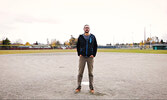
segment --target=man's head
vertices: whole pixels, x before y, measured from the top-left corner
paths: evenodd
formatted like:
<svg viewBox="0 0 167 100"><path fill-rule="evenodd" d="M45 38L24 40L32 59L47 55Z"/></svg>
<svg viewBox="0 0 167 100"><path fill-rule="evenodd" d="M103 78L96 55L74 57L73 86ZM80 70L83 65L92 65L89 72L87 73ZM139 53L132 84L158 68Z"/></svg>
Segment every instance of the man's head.
<svg viewBox="0 0 167 100"><path fill-rule="evenodd" d="M89 25L87 24L85 25L84 26L84 31L85 33L89 33L90 29Z"/></svg>

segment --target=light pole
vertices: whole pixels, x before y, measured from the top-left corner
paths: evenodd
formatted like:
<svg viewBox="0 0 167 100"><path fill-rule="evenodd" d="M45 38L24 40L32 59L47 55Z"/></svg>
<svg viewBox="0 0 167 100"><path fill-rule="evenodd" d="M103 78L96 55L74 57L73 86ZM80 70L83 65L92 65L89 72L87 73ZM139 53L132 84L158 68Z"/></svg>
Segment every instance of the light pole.
<svg viewBox="0 0 167 100"><path fill-rule="evenodd" d="M150 26L150 49L151 47L151 41L152 43L151 34L151 23Z"/></svg>

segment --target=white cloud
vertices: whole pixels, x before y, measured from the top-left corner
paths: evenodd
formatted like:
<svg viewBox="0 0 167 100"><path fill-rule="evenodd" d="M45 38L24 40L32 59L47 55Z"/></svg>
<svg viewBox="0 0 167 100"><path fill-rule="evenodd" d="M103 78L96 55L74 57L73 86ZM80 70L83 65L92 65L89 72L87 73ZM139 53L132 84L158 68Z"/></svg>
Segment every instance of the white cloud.
<svg viewBox="0 0 167 100"><path fill-rule="evenodd" d="M13 41L20 38L22 39L24 43L28 41L31 43L38 41L46 44L46 39L49 38L49 40L54 39L60 40L62 43L70 38L70 34L76 37L83 32L83 28L84 24L90 24L92 34L95 34L99 44L113 43L132 42L134 39L134 42L140 42L142 39L143 41L144 29L145 26L147 30L147 37L150 33L150 23L151 25L151 30L152 36L157 36L161 38L165 39L163 35L167 33L167 19L166 21L167 15L167 0L0 0L0 35L7 36Z"/></svg>

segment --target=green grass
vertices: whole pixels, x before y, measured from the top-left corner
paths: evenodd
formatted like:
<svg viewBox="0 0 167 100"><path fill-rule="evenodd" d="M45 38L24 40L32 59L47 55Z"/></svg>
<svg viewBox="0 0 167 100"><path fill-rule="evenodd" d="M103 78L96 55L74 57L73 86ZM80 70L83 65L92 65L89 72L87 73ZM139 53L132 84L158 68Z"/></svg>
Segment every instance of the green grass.
<svg viewBox="0 0 167 100"><path fill-rule="evenodd" d="M18 54L33 53L46 53L61 52L76 52L76 49L64 49L66 50L59 49L56 49L52 50L0 50L0 54ZM128 53L144 53L159 54L167 54L167 50L146 50L132 49L98 49L98 52L113 52Z"/></svg>
<svg viewBox="0 0 167 100"><path fill-rule="evenodd" d="M47 53L60 52L76 52L76 50L72 49L68 49L64 50L60 49L53 49L51 50L0 50L0 54L20 54L33 53Z"/></svg>
<svg viewBox="0 0 167 100"><path fill-rule="evenodd" d="M98 52L117 52L130 53L145 53L158 54L167 54L167 50L153 50L149 49L145 50L133 49L99 49Z"/></svg>

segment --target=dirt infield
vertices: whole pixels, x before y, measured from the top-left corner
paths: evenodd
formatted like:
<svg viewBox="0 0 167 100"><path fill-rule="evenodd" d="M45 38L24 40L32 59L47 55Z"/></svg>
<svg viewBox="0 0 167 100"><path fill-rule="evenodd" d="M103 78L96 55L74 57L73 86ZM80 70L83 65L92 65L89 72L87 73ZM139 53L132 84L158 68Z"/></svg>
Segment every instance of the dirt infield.
<svg viewBox="0 0 167 100"><path fill-rule="evenodd" d="M16 54L0 55L0 99L166 99L167 97L167 62L166 64L167 54L153 54L131 53L107 53L99 52L95 58L94 71L94 78L95 94L90 94L88 84L87 86L88 79L87 66L84 73L82 89L80 93L76 94L74 93L77 83L78 59L76 52L66 52L62 53L52 53L20 54Z"/></svg>

